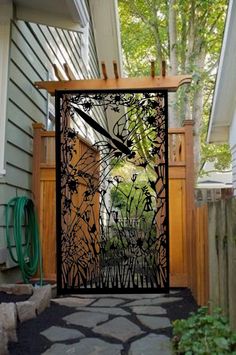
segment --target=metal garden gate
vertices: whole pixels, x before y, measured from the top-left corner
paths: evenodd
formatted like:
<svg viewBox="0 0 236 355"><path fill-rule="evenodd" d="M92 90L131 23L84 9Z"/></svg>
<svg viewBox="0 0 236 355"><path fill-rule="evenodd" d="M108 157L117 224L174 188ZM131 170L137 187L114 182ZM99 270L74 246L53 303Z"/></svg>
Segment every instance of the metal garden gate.
<svg viewBox="0 0 236 355"><path fill-rule="evenodd" d="M56 132L57 206L57 280L59 293L138 292L167 292L169 285L168 242L169 229L168 224L168 162L167 91L156 92L152 89L143 91L56 91Z"/></svg>

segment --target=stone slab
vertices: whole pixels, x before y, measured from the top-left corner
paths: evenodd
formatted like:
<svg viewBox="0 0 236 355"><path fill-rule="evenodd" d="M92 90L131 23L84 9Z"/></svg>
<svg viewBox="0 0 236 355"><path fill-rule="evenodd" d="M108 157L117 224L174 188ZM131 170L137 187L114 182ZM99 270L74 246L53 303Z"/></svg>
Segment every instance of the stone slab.
<svg viewBox="0 0 236 355"><path fill-rule="evenodd" d="M181 292L181 290L170 290L170 294L173 295L177 294Z"/></svg>
<svg viewBox="0 0 236 355"><path fill-rule="evenodd" d="M17 312L17 316L20 322L23 322L36 317L36 306L34 302L30 301L25 301L23 302L17 302L16 305Z"/></svg>
<svg viewBox="0 0 236 355"><path fill-rule="evenodd" d="M3 329L6 331L9 341L17 341L16 331L17 321L17 316L16 307L14 303L0 303L0 325L1 323Z"/></svg>
<svg viewBox="0 0 236 355"><path fill-rule="evenodd" d="M4 329L2 324L0 322L0 353L1 355L5 355L9 354L8 349L8 338L6 330Z"/></svg>
<svg viewBox="0 0 236 355"><path fill-rule="evenodd" d="M79 339L84 337L84 334L79 331L75 329L72 329L55 326L51 326L51 327L41 332L40 334L47 338L49 341L53 342L69 340L75 339Z"/></svg>
<svg viewBox="0 0 236 355"><path fill-rule="evenodd" d="M97 338L85 338L87 339L82 339L79 343L69 344L71 345L59 344L55 344L49 349L45 352L44 351L43 355L63 355L68 354L68 355L72 354L85 355L120 355L123 348L122 345L118 344L111 344Z"/></svg>
<svg viewBox="0 0 236 355"><path fill-rule="evenodd" d="M92 304L92 307L114 307L121 304L122 303L124 303L124 300L120 299L110 298L102 298L96 301L96 302Z"/></svg>
<svg viewBox="0 0 236 355"><path fill-rule="evenodd" d="M141 315L137 315L137 317L142 324L149 328L153 330L156 329L161 329L171 327L171 323L169 319L167 317L149 316Z"/></svg>
<svg viewBox="0 0 236 355"><path fill-rule="evenodd" d="M44 285L46 286L39 287L34 289L34 292L32 296L31 296L29 300L30 302L34 302L36 307L36 313L39 314L42 312L50 305L50 301L52 296L51 285Z"/></svg>
<svg viewBox="0 0 236 355"><path fill-rule="evenodd" d="M51 300L51 301L60 305L63 305L69 307L73 307L86 306L90 304L96 300L94 299L90 299L74 297L62 297L64 298L59 298Z"/></svg>
<svg viewBox="0 0 236 355"><path fill-rule="evenodd" d="M126 299L134 300L143 299L151 299L163 296L163 294L155 294L152 293L148 294L119 294L113 296L115 297L119 297L123 299L123 298Z"/></svg>
<svg viewBox="0 0 236 355"><path fill-rule="evenodd" d="M155 355L153 354L162 355L171 355L172 353L171 346L171 342L169 338L167 336L163 335L150 334L148 335L135 341L131 344L130 349L128 353L128 355Z"/></svg>
<svg viewBox="0 0 236 355"><path fill-rule="evenodd" d="M106 314L95 312L89 312L85 311L87 312L79 312L73 313L63 318L67 323L80 326L91 328L102 322L104 322L108 320L109 316Z"/></svg>
<svg viewBox="0 0 236 355"><path fill-rule="evenodd" d="M20 295L24 294L25 295L32 295L33 291L33 286L30 284L1 284L0 287L0 292L5 292L11 294Z"/></svg>
<svg viewBox="0 0 236 355"><path fill-rule="evenodd" d="M77 307L76 310L81 311L95 312L103 313L113 315L115 315L126 316L131 314L125 310L121 309L123 308L111 307L89 307L85 308L81 307Z"/></svg>
<svg viewBox="0 0 236 355"><path fill-rule="evenodd" d="M132 309L132 311L137 314L157 315L162 315L167 313L165 309L159 306L134 306L130 308Z"/></svg>
<svg viewBox="0 0 236 355"><path fill-rule="evenodd" d="M94 332L103 335L103 336L112 337L121 341L124 342L135 336L140 335L144 332L135 324L126 318L122 317L118 317L101 325L97 326L93 329Z"/></svg>
<svg viewBox="0 0 236 355"><path fill-rule="evenodd" d="M137 300L124 304L123 306L129 307L134 306L142 306L142 305L146 306L159 305L166 304L179 301L182 301L182 297L157 297L159 298L149 299L145 299Z"/></svg>

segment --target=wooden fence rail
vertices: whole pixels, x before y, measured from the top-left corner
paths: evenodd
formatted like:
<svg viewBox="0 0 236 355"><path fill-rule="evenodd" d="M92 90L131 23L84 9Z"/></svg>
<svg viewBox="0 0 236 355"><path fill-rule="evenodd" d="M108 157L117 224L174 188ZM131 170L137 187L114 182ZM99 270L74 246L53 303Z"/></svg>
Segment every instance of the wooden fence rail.
<svg viewBox="0 0 236 355"><path fill-rule="evenodd" d="M189 271L190 265L189 251L191 250L192 230L192 216L194 208L193 153L193 135L192 131L193 125L193 121L186 121L183 127L174 129L169 129L168 133L169 155L169 210L170 232L170 281L172 287L184 287L189 285L190 279ZM56 255L55 238L56 234L55 225L55 132L49 131L45 131L42 124L34 124L33 180L33 190L35 202L39 217L41 240L43 255L43 262L44 274L46 278L55 278L56 268Z"/></svg>

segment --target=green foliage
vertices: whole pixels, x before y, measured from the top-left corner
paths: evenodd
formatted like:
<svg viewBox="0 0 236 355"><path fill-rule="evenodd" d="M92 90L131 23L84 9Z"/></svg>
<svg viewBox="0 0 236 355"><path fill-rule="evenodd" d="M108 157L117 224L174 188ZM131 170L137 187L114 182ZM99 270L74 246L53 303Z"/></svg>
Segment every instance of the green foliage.
<svg viewBox="0 0 236 355"><path fill-rule="evenodd" d="M185 320L177 320L173 322L173 345L176 354L195 355L201 354L208 355L217 355L232 354L236 355L236 333L233 333L230 328L226 318L222 314L221 310L218 308L214 310L212 316L208 312L208 307L202 307L195 313L191 313L191 316Z"/></svg>
<svg viewBox="0 0 236 355"><path fill-rule="evenodd" d="M115 235L106 241L105 248L106 255L109 256L109 255L112 257L114 253L113 250L115 249L117 254L120 251L127 249L128 245L127 239L120 237L122 236L117 236ZM116 229L114 227L114 229L116 233Z"/></svg>
<svg viewBox="0 0 236 355"><path fill-rule="evenodd" d="M215 171L221 171L225 170L230 169L231 157L231 153L228 144L208 144L204 141L202 141L201 150L201 168L199 173L200 175L204 175L205 174L204 167L204 163L207 162L214 162L214 167Z"/></svg>
<svg viewBox="0 0 236 355"><path fill-rule="evenodd" d="M207 138L208 122L208 120L206 114L203 118L202 122L201 141L201 159L200 164L199 175L201 176L205 174L204 168L204 164L207 162L213 162L214 164L214 170L219 171L230 169L231 161L231 154L230 149L228 144L207 144L206 139Z"/></svg>
<svg viewBox="0 0 236 355"><path fill-rule="evenodd" d="M112 203L114 207L120 209L120 210L124 209L127 203L127 197L129 193L131 187L131 183L129 182L125 183L122 183L122 186L120 190L117 190L115 186L111 190L110 195ZM136 197L137 199L137 194Z"/></svg>
<svg viewBox="0 0 236 355"><path fill-rule="evenodd" d="M227 2L226 0L176 0L174 6L176 13L176 43L174 44L177 50L178 68L179 73L188 73L193 74L195 83L202 79L212 80L209 74L216 66L218 59L221 46L221 41L224 25ZM121 25L122 46L125 62L125 70L132 76L150 74L150 66L149 61L152 57L158 60L166 59L170 65L169 57L170 53L168 26L169 26L169 12L170 8L169 1L157 0L119 0L119 10ZM203 69L198 62L199 55L202 50L208 54Z"/></svg>
<svg viewBox="0 0 236 355"><path fill-rule="evenodd" d="M140 218L143 216L143 212L145 209L147 196L146 198L147 193L149 193L152 200L153 198L148 191L147 185L147 181L145 182L140 182L135 184L135 185L131 182L120 182L118 190L117 187L112 187L110 195L112 203L112 206L120 210L122 217L131 219L136 218ZM150 210L150 219L152 216L154 211ZM146 212L146 219L149 212ZM145 193L144 192L144 187L146 187ZM150 190L151 193L151 187Z"/></svg>
<svg viewBox="0 0 236 355"><path fill-rule="evenodd" d="M162 30L157 34L156 30L159 22L164 29L167 25L167 19L165 15L163 18L163 13L166 13L166 5L165 1L152 1L152 5L149 1L142 1L138 0L131 1L123 0L119 0L119 10L121 22L121 27L122 45L125 68L124 68L128 75L133 76L150 75L150 68L149 61L156 57L157 50L166 55L167 55L168 49L168 33Z"/></svg>
<svg viewBox="0 0 236 355"><path fill-rule="evenodd" d="M192 117L195 122L195 137L199 136L199 140L201 144L201 152L200 171L205 162L215 160L217 169L229 168L230 160L230 153L227 145L206 145L206 137L212 97L220 52L227 5L227 0L175 0L171 1L157 0L119 0L119 12L120 16L122 45L125 71L128 76L150 76L150 59L157 59L156 75L160 74L161 60L166 59L169 73L173 67L171 60L171 49L176 48L175 65L177 69L175 74L192 74L193 80L190 86L184 86L178 90L177 99L173 106L175 112L177 125L181 125L184 120ZM175 10L175 19L171 22L176 33L176 43L170 43L170 2Z"/></svg>

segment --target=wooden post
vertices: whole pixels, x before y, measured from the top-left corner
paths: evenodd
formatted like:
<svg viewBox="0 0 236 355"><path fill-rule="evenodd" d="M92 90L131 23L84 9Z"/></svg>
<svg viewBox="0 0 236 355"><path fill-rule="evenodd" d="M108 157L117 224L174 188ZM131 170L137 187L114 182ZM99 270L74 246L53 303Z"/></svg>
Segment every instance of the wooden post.
<svg viewBox="0 0 236 355"><path fill-rule="evenodd" d="M105 62L102 61L101 64L102 69L103 79L106 80L108 79L106 68Z"/></svg>
<svg viewBox="0 0 236 355"><path fill-rule="evenodd" d="M154 78L155 76L155 62L153 59L151 62L151 77Z"/></svg>
<svg viewBox="0 0 236 355"><path fill-rule="evenodd" d="M166 61L164 60L162 60L162 67L161 71L162 73L162 77L165 77L166 75Z"/></svg>
<svg viewBox="0 0 236 355"><path fill-rule="evenodd" d="M113 66L115 79L119 79L118 66L116 61L114 59L113 62Z"/></svg>
<svg viewBox="0 0 236 355"><path fill-rule="evenodd" d="M203 280L202 289L203 287L202 293L203 297L201 305L207 306L207 305L209 301L209 253L208 232L208 207L209 206L205 205L202 208L202 244L203 252L204 264L204 268L202 278L203 276Z"/></svg>
<svg viewBox="0 0 236 355"><path fill-rule="evenodd" d="M53 64L54 73L56 77L59 81L63 81L66 80L66 79L63 73L56 64Z"/></svg>
<svg viewBox="0 0 236 355"><path fill-rule="evenodd" d="M217 225L216 221L217 217L217 206L218 202L216 203L208 203L208 232L209 254L209 292L210 310L212 311L214 307L218 306L220 305L219 286L219 271L218 254L219 246L217 232Z"/></svg>
<svg viewBox="0 0 236 355"><path fill-rule="evenodd" d="M226 213L227 223L228 245L228 284L229 306L229 317L231 328L236 331L236 304L235 300L236 288L236 279L235 275L236 267L236 224L235 220L236 210L236 198L227 201L227 208Z"/></svg>
<svg viewBox="0 0 236 355"><path fill-rule="evenodd" d="M194 179L195 181L194 173L195 169L194 168L193 143L193 130L194 120L184 120L185 138L185 146L186 168L186 245L185 249L187 253L187 258L186 263L187 261L188 279L188 286L192 288L192 281L193 279L192 274L194 271L192 267L193 254L192 245L192 222L194 206Z"/></svg>
<svg viewBox="0 0 236 355"><path fill-rule="evenodd" d="M202 205L195 208L195 238L192 251L194 252L194 262L192 265L194 287L195 297L197 301L198 305L205 306L208 304L209 298L209 267L208 244L208 209L207 205Z"/></svg>
<svg viewBox="0 0 236 355"><path fill-rule="evenodd" d="M216 235L218 238L218 263L219 285L219 297L220 307L222 308L223 312L226 316L229 316L228 311L228 269L227 240L228 238L226 228L226 204L225 200L221 200L217 203L216 218Z"/></svg>
<svg viewBox="0 0 236 355"><path fill-rule="evenodd" d="M67 63L65 63L63 64L65 72L68 78L68 80L76 80L76 76L75 76L70 67Z"/></svg>
<svg viewBox="0 0 236 355"><path fill-rule="evenodd" d="M205 224L205 230L204 237L205 245L204 243L205 259L205 281L204 300L204 305L207 305L209 301L209 249L208 230L208 205L205 205L204 210L205 208L205 220L204 218Z"/></svg>
<svg viewBox="0 0 236 355"><path fill-rule="evenodd" d="M39 218L40 208L40 172L41 152L41 133L45 126L41 123L33 123L34 136L33 141L33 154L32 175L32 187L33 197L37 212Z"/></svg>
<svg viewBox="0 0 236 355"><path fill-rule="evenodd" d="M189 253L190 253L189 248L187 250L187 243L186 242L187 263L187 271L188 279L187 281L191 289L192 294L198 304L197 283L197 275L192 273L192 269L196 268L197 262L196 257L196 253L193 254L192 252L196 247L196 243L198 231L197 220L197 209L195 205L192 212L192 225L191 236L191 240L187 239L189 238L189 234L186 235L186 241L190 243L188 244L191 245L191 260ZM187 220L188 219L186 215L186 222Z"/></svg>

